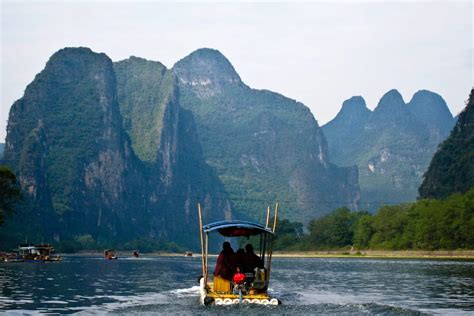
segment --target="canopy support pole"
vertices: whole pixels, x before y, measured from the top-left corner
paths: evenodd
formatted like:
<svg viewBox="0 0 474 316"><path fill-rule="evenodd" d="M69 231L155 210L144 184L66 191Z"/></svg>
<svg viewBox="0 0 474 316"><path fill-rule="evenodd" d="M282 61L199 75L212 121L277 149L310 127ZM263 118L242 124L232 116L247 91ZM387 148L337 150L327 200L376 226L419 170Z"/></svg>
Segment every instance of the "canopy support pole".
<svg viewBox="0 0 474 316"><path fill-rule="evenodd" d="M207 280L205 262L205 253L204 246L203 231L202 216L200 203L198 203L198 213L199 217L200 237L201 242L202 258L202 272L204 280L204 285L207 286Z"/></svg>
<svg viewBox="0 0 474 316"><path fill-rule="evenodd" d="M267 209L266 225L266 229L267 228L269 227L270 213L270 206L268 206Z"/></svg>

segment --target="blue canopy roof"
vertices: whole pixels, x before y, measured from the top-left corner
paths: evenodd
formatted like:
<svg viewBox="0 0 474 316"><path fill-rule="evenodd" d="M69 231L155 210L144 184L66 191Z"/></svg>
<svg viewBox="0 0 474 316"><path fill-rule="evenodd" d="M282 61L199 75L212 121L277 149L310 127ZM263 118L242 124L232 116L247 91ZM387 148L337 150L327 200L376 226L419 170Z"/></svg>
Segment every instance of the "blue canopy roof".
<svg viewBox="0 0 474 316"><path fill-rule="evenodd" d="M203 232L208 233L217 230L220 234L226 237L232 237L247 236L263 234L269 234L274 235L272 230L258 223L245 221L235 220L228 221L221 221L208 224L203 227Z"/></svg>

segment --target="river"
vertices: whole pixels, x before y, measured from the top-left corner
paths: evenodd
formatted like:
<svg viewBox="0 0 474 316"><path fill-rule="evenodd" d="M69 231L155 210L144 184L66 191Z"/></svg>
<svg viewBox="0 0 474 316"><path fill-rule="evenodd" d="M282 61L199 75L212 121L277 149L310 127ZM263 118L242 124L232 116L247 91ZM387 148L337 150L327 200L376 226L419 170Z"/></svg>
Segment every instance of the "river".
<svg viewBox="0 0 474 316"><path fill-rule="evenodd" d="M107 261L99 257L89 256L66 256L61 263L0 263L0 313L14 314L59 313L101 313L128 314L132 313L175 314L284 314L365 314L404 315L433 314L474 314L474 261L402 260L383 260L350 258L337 259L319 258L274 258L270 293L281 300L283 304L279 306L226 306L204 307L198 305L199 288L197 280L201 270L201 262L199 257L164 257L120 258L115 261Z"/></svg>

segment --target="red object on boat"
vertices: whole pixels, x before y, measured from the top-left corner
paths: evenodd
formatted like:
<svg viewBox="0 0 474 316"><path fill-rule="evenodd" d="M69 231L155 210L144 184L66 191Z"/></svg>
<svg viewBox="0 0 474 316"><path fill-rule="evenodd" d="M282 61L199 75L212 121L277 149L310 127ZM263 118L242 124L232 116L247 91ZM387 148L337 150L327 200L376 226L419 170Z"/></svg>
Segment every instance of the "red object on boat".
<svg viewBox="0 0 474 316"><path fill-rule="evenodd" d="M246 277L244 273L238 272L235 274L234 274L233 278L233 282L238 284L242 284L244 281Z"/></svg>

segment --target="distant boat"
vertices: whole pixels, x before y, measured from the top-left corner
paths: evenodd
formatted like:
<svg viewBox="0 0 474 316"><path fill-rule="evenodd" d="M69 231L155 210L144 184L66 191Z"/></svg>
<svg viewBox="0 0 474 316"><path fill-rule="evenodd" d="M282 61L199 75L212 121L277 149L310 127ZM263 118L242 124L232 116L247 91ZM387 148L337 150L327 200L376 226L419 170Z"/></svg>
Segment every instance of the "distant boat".
<svg viewBox="0 0 474 316"><path fill-rule="evenodd" d="M115 260L119 258L115 255L114 250L110 249L108 249L104 251L104 259L109 260Z"/></svg>
<svg viewBox="0 0 474 316"><path fill-rule="evenodd" d="M53 261L57 262L61 260L61 257L58 255L53 255L55 249L49 244L19 244L19 250L18 257L14 259L16 263L20 260L32 262L32 261L36 261L49 262Z"/></svg>
<svg viewBox="0 0 474 316"><path fill-rule="evenodd" d="M187 257L192 257L193 255L193 253L189 251L185 252L184 256Z"/></svg>
<svg viewBox="0 0 474 316"><path fill-rule="evenodd" d="M20 257L18 253L18 251L10 253L6 253L4 252L0 253L0 261L7 262L24 262L23 258Z"/></svg>
<svg viewBox="0 0 474 316"><path fill-rule="evenodd" d="M134 250L136 251L133 251L133 257L138 258L139 258L140 255L138 250Z"/></svg>

